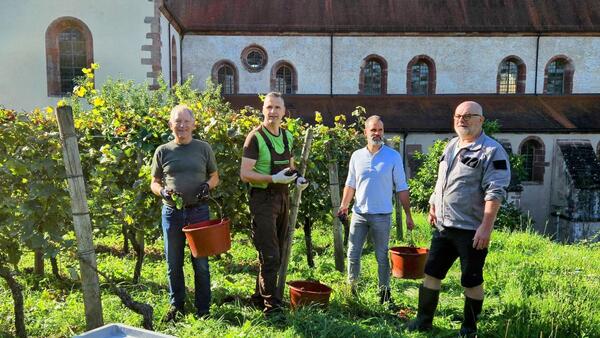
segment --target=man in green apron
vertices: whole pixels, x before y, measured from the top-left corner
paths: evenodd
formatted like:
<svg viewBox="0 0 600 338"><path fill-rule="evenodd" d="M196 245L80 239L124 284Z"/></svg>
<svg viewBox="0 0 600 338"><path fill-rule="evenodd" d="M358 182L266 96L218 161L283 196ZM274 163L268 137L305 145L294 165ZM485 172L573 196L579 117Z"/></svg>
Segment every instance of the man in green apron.
<svg viewBox="0 0 600 338"><path fill-rule="evenodd" d="M305 189L309 183L302 177L298 177L294 169L294 163L291 151L293 139L290 132L280 127L285 113L285 103L280 93L271 92L266 95L262 108L264 119L261 125L250 132L245 141L240 174L242 181L250 183L250 194L249 201L252 218L252 238L259 255L259 273L257 277L255 292L252 299L255 304L264 306L264 312L268 314L281 309L281 301L277 291L277 276L281 261L282 248L287 235L289 202L289 184L295 182L298 189Z"/></svg>

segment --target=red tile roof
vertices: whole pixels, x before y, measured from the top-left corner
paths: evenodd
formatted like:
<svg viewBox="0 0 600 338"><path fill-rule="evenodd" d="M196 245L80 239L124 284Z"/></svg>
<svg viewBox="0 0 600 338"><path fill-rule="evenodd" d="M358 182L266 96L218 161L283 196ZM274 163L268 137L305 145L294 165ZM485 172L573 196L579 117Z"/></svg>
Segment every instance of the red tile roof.
<svg viewBox="0 0 600 338"><path fill-rule="evenodd" d="M165 0L161 10L169 17L186 33L373 33L378 34L393 33L526 33L600 33L600 0L462 0L458 1L438 0L253 0Z"/></svg>
<svg viewBox="0 0 600 338"><path fill-rule="evenodd" d="M445 133L452 132L452 115L456 106L463 101L473 100L481 104L486 118L500 122L502 132L530 133L600 133L600 95L567 95L563 96L533 95L466 95L407 96L403 95L370 96L354 95L290 95L284 96L289 115L293 117L298 117L309 123L314 123L314 111L321 112L325 124L332 124L335 116L343 112L348 118L357 105L366 108L367 115L376 114L382 116L387 132L422 132ZM262 105L257 95L226 95L226 99L235 109L250 106L260 108Z"/></svg>

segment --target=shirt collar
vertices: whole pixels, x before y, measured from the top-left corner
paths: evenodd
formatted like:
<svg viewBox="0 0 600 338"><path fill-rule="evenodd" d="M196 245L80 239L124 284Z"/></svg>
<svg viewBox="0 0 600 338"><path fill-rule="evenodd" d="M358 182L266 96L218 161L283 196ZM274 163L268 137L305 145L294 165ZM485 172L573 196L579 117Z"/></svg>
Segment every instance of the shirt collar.
<svg viewBox="0 0 600 338"><path fill-rule="evenodd" d="M485 140L486 136L484 132L482 131L478 138L472 143L465 147L463 147L469 151L477 151L481 149ZM457 140L457 146L460 142L460 140L458 137Z"/></svg>
<svg viewBox="0 0 600 338"><path fill-rule="evenodd" d="M484 141L486 137L485 133L482 131L480 135L476 140L474 143L469 146L469 150L474 151L480 150L483 146Z"/></svg>
<svg viewBox="0 0 600 338"><path fill-rule="evenodd" d="M367 146L364 147L364 149L369 155L374 156L382 152L382 151L386 146L387 145L383 144L382 145L377 152L373 153L370 152Z"/></svg>

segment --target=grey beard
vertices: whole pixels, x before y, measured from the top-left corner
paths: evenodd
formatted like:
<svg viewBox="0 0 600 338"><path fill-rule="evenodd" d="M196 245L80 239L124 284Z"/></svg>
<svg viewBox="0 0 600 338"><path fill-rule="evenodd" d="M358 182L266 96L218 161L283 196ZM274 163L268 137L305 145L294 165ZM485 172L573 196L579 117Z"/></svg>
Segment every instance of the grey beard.
<svg viewBox="0 0 600 338"><path fill-rule="evenodd" d="M370 139L369 142L370 144L376 146L380 146L384 144L384 142L383 138L382 138L378 140Z"/></svg>

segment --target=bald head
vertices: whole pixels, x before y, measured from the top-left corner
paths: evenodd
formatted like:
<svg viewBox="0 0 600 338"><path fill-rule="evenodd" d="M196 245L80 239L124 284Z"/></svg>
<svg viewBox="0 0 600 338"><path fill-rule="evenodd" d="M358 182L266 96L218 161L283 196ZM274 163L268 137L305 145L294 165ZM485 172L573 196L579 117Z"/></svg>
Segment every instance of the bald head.
<svg viewBox="0 0 600 338"><path fill-rule="evenodd" d="M461 113L459 114L464 114L462 113L467 112L471 114L477 114L483 116L483 111L481 105L474 101L465 101L458 105L455 111L455 114L460 111Z"/></svg>
<svg viewBox="0 0 600 338"><path fill-rule="evenodd" d="M454 114L454 128L460 139L465 142L473 142L481 133L484 120L482 107L477 102L471 101L465 101L458 105Z"/></svg>

